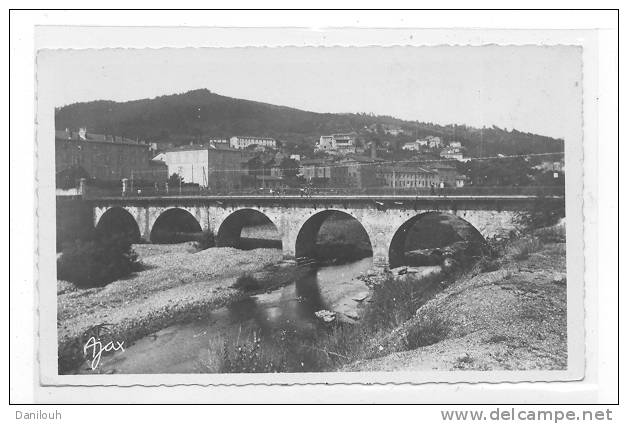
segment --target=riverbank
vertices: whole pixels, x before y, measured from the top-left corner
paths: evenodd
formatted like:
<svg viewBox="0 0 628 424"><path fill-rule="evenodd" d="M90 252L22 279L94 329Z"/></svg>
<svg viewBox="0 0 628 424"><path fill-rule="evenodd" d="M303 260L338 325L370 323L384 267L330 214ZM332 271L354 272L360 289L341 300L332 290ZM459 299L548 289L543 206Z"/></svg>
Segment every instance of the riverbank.
<svg viewBox="0 0 628 424"><path fill-rule="evenodd" d="M277 276L273 265L281 261L282 251L275 249L258 249L243 251L230 248L213 248L196 252L190 243L169 245L138 244L134 246L145 269L101 288L78 289L68 282L58 281L57 311L60 372L68 372L81 363L83 346L89 336L86 332L94 327L104 329L111 339L125 342L126 347L133 341L172 324L201 318L211 311L245 296L243 292L232 287L238 277L245 273L251 273L264 283L266 275L274 275L273 284L281 284L282 277L288 281L292 276L290 266Z"/></svg>
<svg viewBox="0 0 628 424"><path fill-rule="evenodd" d="M472 270L460 277L418 309L412 318L372 341L378 351L376 357L357 360L341 367L341 371L397 371L448 370L546 370L567 369L567 315L565 242L542 243L535 237L507 245L505 256L491 263L480 263ZM430 344L412 349L408 347L408 340L416 336L417 330L434 337ZM535 245L522 251L520 245L524 243Z"/></svg>

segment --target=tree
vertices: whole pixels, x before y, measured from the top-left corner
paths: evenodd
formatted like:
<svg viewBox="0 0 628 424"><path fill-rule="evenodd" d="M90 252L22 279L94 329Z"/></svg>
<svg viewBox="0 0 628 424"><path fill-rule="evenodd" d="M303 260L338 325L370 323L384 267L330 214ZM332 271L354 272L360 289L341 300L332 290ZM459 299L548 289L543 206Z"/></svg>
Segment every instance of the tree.
<svg viewBox="0 0 628 424"><path fill-rule="evenodd" d="M168 179L168 186L171 187L178 187L178 186L183 184L184 182L184 178L178 175L177 173L173 173Z"/></svg>
<svg viewBox="0 0 628 424"><path fill-rule="evenodd" d="M128 236L122 234L106 235L95 232L83 240L78 240L66 246L57 262L57 278L71 282L78 287L84 288L93 287L101 287L133 272L141 270L141 264Z"/></svg>
<svg viewBox="0 0 628 424"><path fill-rule="evenodd" d="M299 171L299 165L297 161L290 158L286 157L280 162L280 167L285 178L295 178Z"/></svg>

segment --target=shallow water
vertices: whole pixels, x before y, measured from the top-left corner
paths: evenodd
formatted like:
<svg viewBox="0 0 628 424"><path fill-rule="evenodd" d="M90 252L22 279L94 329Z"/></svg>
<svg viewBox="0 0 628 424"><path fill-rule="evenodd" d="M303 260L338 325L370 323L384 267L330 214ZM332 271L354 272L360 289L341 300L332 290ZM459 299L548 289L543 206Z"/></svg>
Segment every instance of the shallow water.
<svg viewBox="0 0 628 424"><path fill-rule="evenodd" d="M337 319L351 322L359 313L360 307L369 291L364 282L355 278L373 265L371 257L347 264L322 266L294 282L271 292L252 296L212 312L208 317L191 323L173 325L136 341L124 350L103 358L96 372L103 373L184 373L219 372L219 362L226 344L233 345L249 342L255 337L261 337L267 345L273 342L268 336L283 331L296 332L301 335L315 335L322 325L314 316L314 312L324 309L337 311ZM79 372L93 372L87 369Z"/></svg>

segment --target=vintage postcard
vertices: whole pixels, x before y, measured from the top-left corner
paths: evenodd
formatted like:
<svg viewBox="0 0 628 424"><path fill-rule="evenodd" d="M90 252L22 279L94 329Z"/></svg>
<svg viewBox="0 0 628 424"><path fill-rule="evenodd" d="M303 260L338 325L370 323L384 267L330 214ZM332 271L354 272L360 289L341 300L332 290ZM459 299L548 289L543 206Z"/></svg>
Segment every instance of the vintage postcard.
<svg viewBox="0 0 628 424"><path fill-rule="evenodd" d="M583 223L583 49L569 44L440 45L381 46L82 49L44 49L37 51L37 79L39 368L41 385L201 385L567 381L582 379L585 370Z"/></svg>

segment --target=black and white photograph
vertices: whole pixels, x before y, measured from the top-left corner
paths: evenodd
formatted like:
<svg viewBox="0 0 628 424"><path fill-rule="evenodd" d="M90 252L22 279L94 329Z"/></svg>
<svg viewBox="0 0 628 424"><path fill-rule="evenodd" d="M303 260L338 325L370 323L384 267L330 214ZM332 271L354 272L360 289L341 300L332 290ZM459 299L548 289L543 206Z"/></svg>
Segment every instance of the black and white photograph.
<svg viewBox="0 0 628 424"><path fill-rule="evenodd" d="M54 144L56 211L58 374L309 373L396 371L519 371L568 370L565 180L565 135L579 120L581 92L581 49L569 46L428 47L171 49L40 52L42 62L54 61L59 97L54 109L54 132L43 139Z"/></svg>
<svg viewBox="0 0 628 424"><path fill-rule="evenodd" d="M610 224L612 215L598 215L598 189L613 189L596 160L615 160L601 135L613 110L604 106L603 31L564 26L524 29L507 20L494 24L430 27L414 12L377 18L364 10L361 28L342 13L336 20L311 17L312 25L250 24L266 12L249 14L200 12L179 26L167 26L152 13L125 27L137 12L114 24L115 11L96 24L90 12L76 12L76 26L49 19L34 29L33 134L35 258L31 308L12 296L18 285L12 281L10 310L32 309L33 335L23 329L14 334L32 337L34 398L46 402L109 403L457 403L592 400L605 331L612 331L612 276L601 278L616 251L597 229ZM290 11L277 11L277 22L289 22Z"/></svg>

